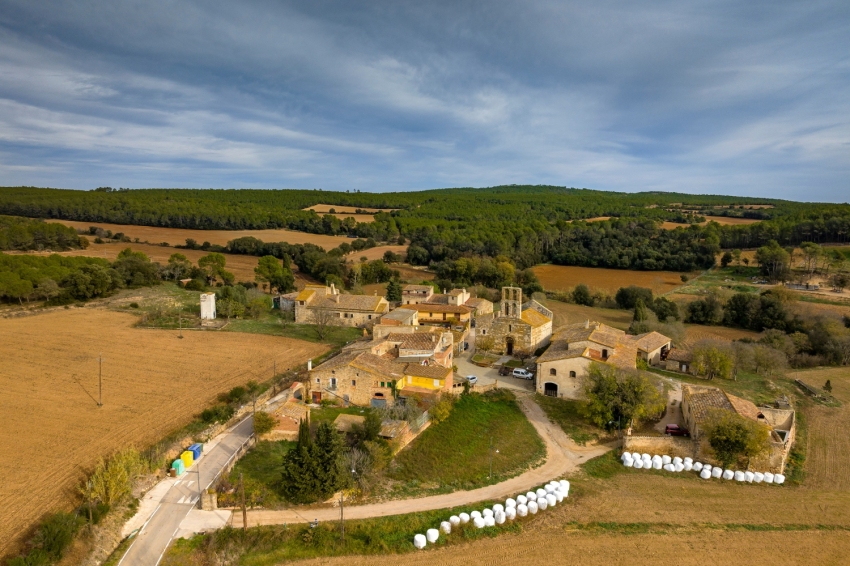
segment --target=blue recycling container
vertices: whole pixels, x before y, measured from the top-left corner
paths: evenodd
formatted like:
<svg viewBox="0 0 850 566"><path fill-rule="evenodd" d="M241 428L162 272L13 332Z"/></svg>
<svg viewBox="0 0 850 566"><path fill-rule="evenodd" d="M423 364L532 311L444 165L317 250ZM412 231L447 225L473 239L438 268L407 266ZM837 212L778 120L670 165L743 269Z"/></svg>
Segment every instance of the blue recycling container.
<svg viewBox="0 0 850 566"><path fill-rule="evenodd" d="M196 443L191 445L188 449L189 451L193 452L194 459L197 460L199 459L202 453L202 444L198 443Z"/></svg>

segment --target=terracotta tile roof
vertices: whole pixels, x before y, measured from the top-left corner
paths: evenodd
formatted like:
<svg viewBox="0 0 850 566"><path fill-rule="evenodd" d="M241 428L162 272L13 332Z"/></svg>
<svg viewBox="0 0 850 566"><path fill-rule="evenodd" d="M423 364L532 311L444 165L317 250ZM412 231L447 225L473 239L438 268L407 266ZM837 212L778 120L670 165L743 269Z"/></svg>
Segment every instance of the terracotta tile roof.
<svg viewBox="0 0 850 566"><path fill-rule="evenodd" d="M405 305L409 308L413 308L419 312L432 313L450 313L467 314L471 312L471 308L461 305L449 305L424 303L413 305Z"/></svg>
<svg viewBox="0 0 850 566"><path fill-rule="evenodd" d="M566 340L569 342L592 341L605 346L615 347L625 338L625 332L598 322L591 321L589 322L571 324L563 328L559 332L559 338Z"/></svg>
<svg viewBox="0 0 850 566"><path fill-rule="evenodd" d="M665 345L670 343L671 339L657 332L653 331L651 332L633 337L632 340L636 345L639 350L649 353L659 349Z"/></svg>
<svg viewBox="0 0 850 566"><path fill-rule="evenodd" d="M449 304L449 295L443 294L434 294L428 298L428 299L424 304L446 305Z"/></svg>
<svg viewBox="0 0 850 566"><path fill-rule="evenodd" d="M522 320L532 326L532 328L537 328L543 326L548 323L551 323L551 319L534 309L529 308L522 311L521 316Z"/></svg>
<svg viewBox="0 0 850 566"><path fill-rule="evenodd" d="M757 421L760 412L756 406L751 402L725 392L727 398L738 414L746 418Z"/></svg>
<svg viewBox="0 0 850 566"><path fill-rule="evenodd" d="M385 338L390 342L399 342L398 349L411 350L433 350L439 343L439 338L436 333L426 332L419 332L415 333L391 333Z"/></svg>
<svg viewBox="0 0 850 566"><path fill-rule="evenodd" d="M340 295L328 296L310 305L316 308L324 308L334 310L353 310L375 312L382 310L382 306L389 306L384 298L376 295L361 295L339 294Z"/></svg>
<svg viewBox="0 0 850 566"><path fill-rule="evenodd" d="M673 348L668 352L667 359L668 360L688 363L692 361L693 357L692 353L688 351L680 349Z"/></svg>
<svg viewBox="0 0 850 566"><path fill-rule="evenodd" d="M412 376L443 380L447 378L452 371L451 368L446 368L439 366L425 366L418 364L408 363L403 374Z"/></svg>
<svg viewBox="0 0 850 566"><path fill-rule="evenodd" d="M614 349L613 353L611 353L605 362L621 369L636 369L637 347L631 343L619 343Z"/></svg>
<svg viewBox="0 0 850 566"><path fill-rule="evenodd" d="M412 309L406 308L398 308L384 315L381 319L386 319L404 321L415 315L418 311Z"/></svg>
<svg viewBox="0 0 850 566"><path fill-rule="evenodd" d="M457 296L461 295L465 293L465 289L453 289L447 294L453 296Z"/></svg>
<svg viewBox="0 0 850 566"><path fill-rule="evenodd" d="M402 292L428 291L433 292L433 287L426 285L420 285L411 284L403 286Z"/></svg>
<svg viewBox="0 0 850 566"><path fill-rule="evenodd" d="M401 378L404 370L404 365L386 359L368 352L362 352L349 364L353 367L395 379Z"/></svg>
<svg viewBox="0 0 850 566"><path fill-rule="evenodd" d="M337 355L327 360L321 364L313 368L313 371L320 371L331 370L348 365L356 359L363 352L353 350L351 351L344 351Z"/></svg>
<svg viewBox="0 0 850 566"><path fill-rule="evenodd" d="M560 340L552 342L548 349L537 359L537 363L542 363L559 360L570 359L583 356L587 348L582 347L574 348L569 348L568 343Z"/></svg>
<svg viewBox="0 0 850 566"><path fill-rule="evenodd" d="M473 297L465 301L464 305L469 306L475 308L481 305L485 305L488 303L492 305L492 302L486 299Z"/></svg>
<svg viewBox="0 0 850 566"><path fill-rule="evenodd" d="M717 388L688 385L683 385L683 403L687 403L695 421L699 423L708 417L712 409L719 409L733 411L746 418L757 421L759 412L758 408L751 402L727 393Z"/></svg>

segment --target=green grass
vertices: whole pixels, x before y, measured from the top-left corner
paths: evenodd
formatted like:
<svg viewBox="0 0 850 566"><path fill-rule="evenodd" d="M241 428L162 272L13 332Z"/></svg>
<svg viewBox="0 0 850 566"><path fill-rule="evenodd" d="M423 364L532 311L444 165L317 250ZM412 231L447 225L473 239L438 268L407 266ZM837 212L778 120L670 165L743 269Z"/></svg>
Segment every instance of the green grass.
<svg viewBox="0 0 850 566"><path fill-rule="evenodd" d="M472 362L480 364L491 364L497 361L499 358L496 356L480 354L475 354L472 358Z"/></svg>
<svg viewBox="0 0 850 566"><path fill-rule="evenodd" d="M284 326L280 323L280 318L277 313L270 313L258 319L232 319L224 329L225 331L254 333L278 336L320 343L324 343L339 347L362 336L362 329L349 327L330 327L325 338L320 340L313 325L288 323Z"/></svg>
<svg viewBox="0 0 850 566"><path fill-rule="evenodd" d="M779 397L786 393L792 398L797 395L792 381L786 377L779 377L771 378L748 372L739 372L736 380L715 379L707 380L675 372L671 372L650 367L650 372L679 380L683 383L720 388L732 394L749 400L757 404L772 404Z"/></svg>
<svg viewBox="0 0 850 566"><path fill-rule="evenodd" d="M409 446L399 454L389 474L391 478L412 484L436 484L437 489L452 491L459 489L470 489L499 482L519 474L545 458L545 445L520 409L512 393L506 390L496 390L483 394L463 395L455 404L449 418L428 428ZM490 449L491 437L494 449L500 451L493 454L493 476L489 479Z"/></svg>
<svg viewBox="0 0 850 566"><path fill-rule="evenodd" d="M605 479L612 477L628 469L620 461L616 449L590 460L581 465L587 475L594 478Z"/></svg>
<svg viewBox="0 0 850 566"><path fill-rule="evenodd" d="M167 566L208 563L210 555L238 554L240 558L238 563L245 566L271 566L295 560L329 556L395 554L414 552L413 540L414 534L424 534L427 529L436 528L451 515L483 508L491 504L482 502L473 506L345 522L345 544L341 542L338 522L326 522L313 529L303 524L288 526L281 525L250 528L245 534L239 529L226 528L208 535L198 536L188 540L179 539L170 547L161 564ZM521 533L526 523L534 519L530 517L508 522L500 526L478 529L470 523L454 527L450 535L442 534L435 546L439 547L465 543L476 540L495 537L503 533Z"/></svg>
<svg viewBox="0 0 850 566"><path fill-rule="evenodd" d="M520 360L512 359L510 360L504 364L506 367L515 368L519 368L523 366L523 362L520 361Z"/></svg>
<svg viewBox="0 0 850 566"><path fill-rule="evenodd" d="M352 415L365 416L370 409L353 406L347 408L331 406L327 406L319 409L313 409L310 413L310 417L311 427L315 427L322 422L332 422L341 414L348 414Z"/></svg>
<svg viewBox="0 0 850 566"><path fill-rule="evenodd" d="M583 414L583 409L587 403L578 400L562 399L540 395L536 395L536 401L546 413L550 420L560 426L564 432L578 444L584 445L588 442L600 439L606 436L606 432L593 424Z"/></svg>
<svg viewBox="0 0 850 566"><path fill-rule="evenodd" d="M284 503L284 499L278 488L277 484L280 478L280 470L286 453L295 446L295 442L283 441L260 441L241 458L237 462L229 474L226 481L221 483L225 489L219 491L219 505L223 507L237 505L237 494L229 491L237 485L242 474L245 488L246 504L250 507L274 507Z"/></svg>

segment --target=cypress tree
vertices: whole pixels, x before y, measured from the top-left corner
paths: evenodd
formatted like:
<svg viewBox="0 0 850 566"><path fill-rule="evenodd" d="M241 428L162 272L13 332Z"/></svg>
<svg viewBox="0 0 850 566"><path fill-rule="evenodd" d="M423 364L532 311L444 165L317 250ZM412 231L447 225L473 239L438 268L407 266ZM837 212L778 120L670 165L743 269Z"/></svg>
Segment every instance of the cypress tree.
<svg viewBox="0 0 850 566"><path fill-rule="evenodd" d="M648 319L648 315L646 306L642 298L638 298L635 304L634 316L633 321L636 322L643 322Z"/></svg>

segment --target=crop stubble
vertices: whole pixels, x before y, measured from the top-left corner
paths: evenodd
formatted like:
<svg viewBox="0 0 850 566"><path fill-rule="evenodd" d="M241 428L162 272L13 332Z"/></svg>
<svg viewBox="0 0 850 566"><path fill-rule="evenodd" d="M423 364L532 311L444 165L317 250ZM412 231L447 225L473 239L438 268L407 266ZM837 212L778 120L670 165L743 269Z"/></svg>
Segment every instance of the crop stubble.
<svg viewBox="0 0 850 566"><path fill-rule="evenodd" d="M571 289L582 283L593 289L603 290L609 293L614 293L621 287L632 285L649 288L656 294L666 293L682 285L681 273L666 271L644 271L586 267L553 265L546 264L533 267L532 269L545 289L554 291Z"/></svg>
<svg viewBox="0 0 850 566"><path fill-rule="evenodd" d="M134 315L92 308L75 309L0 321L0 410L5 428L0 438L0 499L5 507L0 515L0 548L7 548L45 512L67 507L85 470L92 468L98 458L130 444L142 448L185 424L222 392L253 379L262 380L271 376L272 361L276 359L278 370L293 367L326 351L326 346L295 340L263 335L186 331L180 341L174 331L134 329ZM98 354L103 353L104 406L98 409Z"/></svg>

